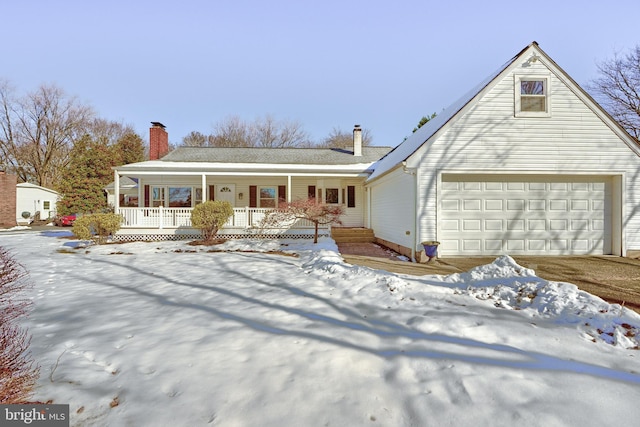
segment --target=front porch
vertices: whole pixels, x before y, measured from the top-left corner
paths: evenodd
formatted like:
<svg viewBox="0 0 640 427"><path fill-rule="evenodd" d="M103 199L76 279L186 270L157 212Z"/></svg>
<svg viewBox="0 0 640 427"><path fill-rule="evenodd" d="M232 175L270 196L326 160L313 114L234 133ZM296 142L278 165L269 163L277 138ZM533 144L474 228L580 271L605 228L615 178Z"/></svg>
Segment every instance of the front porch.
<svg viewBox="0 0 640 427"><path fill-rule="evenodd" d="M199 230L192 227L191 220L191 214L192 208L170 208L159 206L161 207L119 207L114 211L123 217L121 228L113 238L118 241L149 240L172 240L195 239L202 238ZM234 209L234 214L219 231L218 236L226 238L269 237L290 238L311 238L315 231L315 225L311 221L300 219L276 228L263 228L260 224L265 215L273 209L242 207ZM326 225L321 225L319 229L319 236L330 236L330 227Z"/></svg>

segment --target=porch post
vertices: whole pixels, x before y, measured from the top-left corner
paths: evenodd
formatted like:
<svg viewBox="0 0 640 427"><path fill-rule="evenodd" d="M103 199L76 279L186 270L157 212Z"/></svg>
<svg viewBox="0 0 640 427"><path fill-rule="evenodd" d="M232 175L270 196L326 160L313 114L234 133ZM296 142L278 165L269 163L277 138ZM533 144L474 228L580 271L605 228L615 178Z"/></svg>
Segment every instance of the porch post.
<svg viewBox="0 0 640 427"><path fill-rule="evenodd" d="M119 194L120 196L119 189L119 174L117 170L114 170L114 212L117 214L119 210Z"/></svg>
<svg viewBox="0 0 640 427"><path fill-rule="evenodd" d="M206 175L204 174L201 175L202 189L202 198L201 202L203 202L203 203L208 200L209 200L208 187L206 184Z"/></svg>
<svg viewBox="0 0 640 427"><path fill-rule="evenodd" d="M291 175L287 175L287 203L291 203L292 191L292 187L291 182L292 184L292 179Z"/></svg>

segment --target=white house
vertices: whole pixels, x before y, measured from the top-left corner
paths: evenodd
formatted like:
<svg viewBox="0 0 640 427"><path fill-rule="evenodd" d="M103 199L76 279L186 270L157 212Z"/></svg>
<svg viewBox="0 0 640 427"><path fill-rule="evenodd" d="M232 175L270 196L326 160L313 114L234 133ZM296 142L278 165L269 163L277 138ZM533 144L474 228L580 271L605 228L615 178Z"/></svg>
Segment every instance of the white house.
<svg viewBox="0 0 640 427"><path fill-rule="evenodd" d="M266 232L255 228L266 212L283 202L312 197L325 203L345 205L345 215L341 218L345 226L363 227L367 205L363 183L373 170L372 165L389 151L390 147L363 147L361 141L361 128L354 128L354 149L284 148L246 148L180 147L160 159L154 157L168 150L168 136L162 123L153 122L150 132L150 161L125 165L114 168L113 199L116 211L123 215L125 222L115 238L122 239L179 238L199 236L199 231L190 227L190 212L195 205L204 200L227 200L234 206L234 216L219 233L232 237ZM137 182L137 207L121 207L122 180ZM312 224L300 221L278 232L292 237L307 233L313 228Z"/></svg>
<svg viewBox="0 0 640 427"><path fill-rule="evenodd" d="M378 238L415 250L424 239L440 241L439 254L444 255L532 254L608 254L625 255L628 250L640 250L640 148L632 138L534 42L519 53L461 99L417 131L378 163L366 183L371 199L369 224Z"/></svg>
<svg viewBox="0 0 640 427"><path fill-rule="evenodd" d="M379 241L414 257L425 239L440 241L440 255L539 254L612 254L624 256L630 251L640 251L640 146L583 90L534 41L481 83L391 151L385 147L362 147L358 127L354 131L353 150L301 149L181 148L160 159L115 168L115 184L125 177L138 180L138 208L115 208L126 216L122 234L186 235L189 209L199 201L213 198L230 200L237 212L224 231L241 236L252 223L251 216L278 205L278 201L312 196L329 203L346 205L345 226L370 227ZM151 130L151 153L160 153L153 132L165 130L156 122Z"/></svg>
<svg viewBox="0 0 640 427"><path fill-rule="evenodd" d="M16 220L18 224L28 224L35 214L39 211L41 219L53 218L56 213L56 205L60 194L53 190L29 183L21 183L16 185Z"/></svg>

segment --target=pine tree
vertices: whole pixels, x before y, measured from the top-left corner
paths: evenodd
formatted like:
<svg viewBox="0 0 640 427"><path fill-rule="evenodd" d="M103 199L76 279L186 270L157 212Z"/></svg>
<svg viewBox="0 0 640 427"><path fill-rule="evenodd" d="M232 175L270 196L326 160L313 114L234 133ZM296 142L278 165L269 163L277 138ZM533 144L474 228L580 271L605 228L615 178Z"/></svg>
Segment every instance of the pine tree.
<svg viewBox="0 0 640 427"><path fill-rule="evenodd" d="M57 204L59 214L86 213L98 212L107 208L106 199L103 188L110 183L113 178L113 173L111 169L114 164L114 154L115 149L96 142L90 136L86 135L76 142L70 154L70 162L63 174L59 190L63 197Z"/></svg>

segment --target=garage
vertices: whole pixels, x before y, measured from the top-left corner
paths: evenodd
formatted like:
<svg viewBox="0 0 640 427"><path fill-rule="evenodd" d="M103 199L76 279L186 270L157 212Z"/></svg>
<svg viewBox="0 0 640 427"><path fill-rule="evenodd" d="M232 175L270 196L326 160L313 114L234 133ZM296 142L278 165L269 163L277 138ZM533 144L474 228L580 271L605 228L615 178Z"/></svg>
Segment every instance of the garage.
<svg viewBox="0 0 640 427"><path fill-rule="evenodd" d="M441 244L439 248L440 255L486 255L503 254L556 255L611 254L614 204L614 178L609 176L577 175L560 175L442 174L438 206L438 234Z"/></svg>

